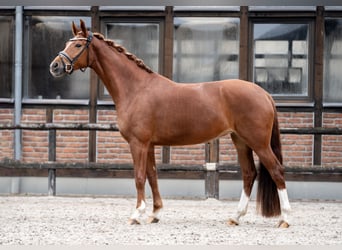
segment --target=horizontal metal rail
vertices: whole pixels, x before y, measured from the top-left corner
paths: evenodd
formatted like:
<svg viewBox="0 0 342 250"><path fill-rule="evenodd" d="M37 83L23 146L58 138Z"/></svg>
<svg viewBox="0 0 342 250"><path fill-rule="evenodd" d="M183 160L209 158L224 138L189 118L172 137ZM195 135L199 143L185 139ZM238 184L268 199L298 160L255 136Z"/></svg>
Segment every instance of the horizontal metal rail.
<svg viewBox="0 0 342 250"><path fill-rule="evenodd" d="M13 168L27 168L48 169L52 168L57 169L63 169L67 168L78 169L82 169L86 168L93 169L104 169L127 170L133 170L133 165L129 163L105 163L83 162L72 162L74 163L66 162L24 162L7 158L0 161L0 167ZM158 165L158 169L162 171L200 171L207 170L206 164L169 164L161 163L156 165ZM286 166L284 171L293 172L310 172L314 173L329 172L337 172L342 173L342 167L324 167L320 165L308 167L306 166L304 167ZM236 171L240 172L240 168L238 165L221 163L215 163L215 171L230 171L234 172Z"/></svg>
<svg viewBox="0 0 342 250"><path fill-rule="evenodd" d="M111 131L119 131L118 125L114 124L109 124L87 123L89 124L83 123L30 123L23 123L16 125L8 123L9 124L0 124L0 130L14 130L18 129L31 130L90 130Z"/></svg>
<svg viewBox="0 0 342 250"><path fill-rule="evenodd" d="M8 159L0 161L0 176L44 176L53 169L55 179L57 170L58 176L71 177L93 177L116 178L134 178L133 164L127 164L94 163L86 162L82 163L42 162L28 163ZM241 170L239 166L230 164L223 164L219 163L215 164L215 169L208 169L206 164L201 165L165 164L158 164L159 178L194 179L207 179L213 175L217 176L216 183L220 180L237 180L241 179ZM287 166L284 170L287 181L317 181L342 182L342 167L324 167L320 166L302 167L291 167Z"/></svg>
<svg viewBox="0 0 342 250"><path fill-rule="evenodd" d="M0 124L0 130L32 130L41 131L45 130L51 132L52 141L49 145L49 162L41 163L27 163L18 161L8 160L0 161L0 176L48 176L48 195L56 195L56 176L73 177L77 176L82 177L127 178L134 178L133 166L130 164L106 164L89 162L83 163L63 163L55 161L55 135L54 131L59 130L107 131L119 131L118 125L114 124L84 123L23 123L16 125L9 123L5 124ZM238 166L219 164L215 165L214 170L205 165L158 164L158 170L160 178L189 179L205 179L205 197L218 198L219 190L219 180L232 180L241 179L241 171ZM327 168L319 166L301 167L296 168L290 167L285 167L285 175L287 180L302 181L317 181L342 182L342 168ZM338 128L327 128L317 127L315 128L288 128L280 130L282 134L317 135L342 135L342 129Z"/></svg>
<svg viewBox="0 0 342 250"><path fill-rule="evenodd" d="M0 124L0 130L14 130L18 129L29 130L88 130L109 131L119 131L119 128L117 124L110 124L88 123L23 123L16 125L9 123ZM305 134L326 135L342 135L342 128L333 128L315 127L310 128L284 128L279 130L283 134Z"/></svg>

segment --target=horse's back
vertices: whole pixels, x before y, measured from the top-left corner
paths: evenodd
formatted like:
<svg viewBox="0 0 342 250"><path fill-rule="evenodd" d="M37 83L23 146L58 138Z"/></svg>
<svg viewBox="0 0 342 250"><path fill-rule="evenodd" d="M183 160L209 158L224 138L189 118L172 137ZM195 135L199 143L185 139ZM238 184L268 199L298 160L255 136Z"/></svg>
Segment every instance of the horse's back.
<svg viewBox="0 0 342 250"><path fill-rule="evenodd" d="M247 126L258 128L261 122L267 122L271 123L273 118L273 109L271 100L268 94L261 88L255 84L250 82L239 80L226 80L224 81L208 82L196 84L175 84L169 88L164 88L164 91L158 91L160 95L154 97L160 100L155 106L154 112L158 113L158 118L155 122L155 139L157 144L164 142L171 145L178 144L191 144L212 139L230 132L236 132ZM166 96L161 93L168 93Z"/></svg>
<svg viewBox="0 0 342 250"><path fill-rule="evenodd" d="M223 97L232 109L237 111L242 110L250 111L247 113L251 113L252 111L257 109L259 112L265 112L269 111L273 112L273 99L266 91L256 84L251 82L235 79L237 80L228 80L219 82L222 86L222 93Z"/></svg>

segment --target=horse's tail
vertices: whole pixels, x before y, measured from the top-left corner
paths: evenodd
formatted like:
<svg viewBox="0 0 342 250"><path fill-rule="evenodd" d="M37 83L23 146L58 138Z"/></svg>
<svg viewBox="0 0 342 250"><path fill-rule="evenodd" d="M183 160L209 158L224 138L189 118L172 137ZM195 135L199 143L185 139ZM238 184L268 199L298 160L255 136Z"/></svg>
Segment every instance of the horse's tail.
<svg viewBox="0 0 342 250"><path fill-rule="evenodd" d="M262 216L269 217L279 216L281 213L280 203L278 195L277 187L275 183L271 177L268 171L261 161L260 163L259 176L258 184L257 197L257 201L258 207L261 212ZM271 147L275 155L282 165L282 157L281 146L280 135L277 112L275 107L273 103L274 109L274 119L271 138Z"/></svg>

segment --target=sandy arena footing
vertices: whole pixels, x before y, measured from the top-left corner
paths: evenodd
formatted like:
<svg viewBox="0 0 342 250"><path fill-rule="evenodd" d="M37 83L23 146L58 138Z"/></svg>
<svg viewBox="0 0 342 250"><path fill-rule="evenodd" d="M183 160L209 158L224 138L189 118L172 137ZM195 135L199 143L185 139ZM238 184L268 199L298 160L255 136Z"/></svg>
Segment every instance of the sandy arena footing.
<svg viewBox="0 0 342 250"><path fill-rule="evenodd" d="M342 234L342 202L304 201L291 202L292 210L290 219L291 225L289 229L281 229L276 227L279 218L264 219L256 211L256 205L254 201L250 202L248 214L241 219L241 225L233 227L226 224L228 219L236 210L238 201L207 199L209 200L186 200L164 199L164 208L161 214L161 221L156 224L149 224L145 223L152 208L152 201L147 199L147 214L141 221L141 225L128 225L127 221L135 207L136 198L90 197L72 197L22 196L0 196L0 245L66 245L70 246L85 245L186 245L194 244L199 245L330 245L341 244Z"/></svg>

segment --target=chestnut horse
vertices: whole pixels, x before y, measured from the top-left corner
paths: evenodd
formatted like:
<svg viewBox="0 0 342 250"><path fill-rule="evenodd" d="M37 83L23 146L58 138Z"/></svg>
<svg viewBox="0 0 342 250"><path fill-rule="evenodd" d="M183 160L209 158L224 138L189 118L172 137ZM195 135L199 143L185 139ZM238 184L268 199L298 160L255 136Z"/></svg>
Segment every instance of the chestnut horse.
<svg viewBox="0 0 342 250"><path fill-rule="evenodd" d="M273 99L269 94L256 84L240 80L228 80L190 84L176 83L154 72L133 54L127 52L125 48L110 40L105 40L102 34L89 32L85 27L85 23L81 20L79 29L72 23L73 38L68 41L64 50L60 52L50 65L50 71L53 76L59 77L79 69L84 70L88 67L92 68L102 80L116 105L119 131L129 145L133 159L137 199L136 210L129 219L129 224L139 224L141 215L145 212L145 183L147 178L152 190L153 200L153 211L147 222L154 223L159 221L158 214L162 207L162 200L158 189L157 174L154 152L155 145L184 145L202 143L230 133L237 152L240 166L242 170L243 188L236 214L229 219L228 224L238 226L240 217L245 215L253 186L257 173L253 158L253 150L260 159L259 182L257 196L257 203L264 217L281 216L278 227L289 227L287 218L290 208L284 177L277 113Z"/></svg>

